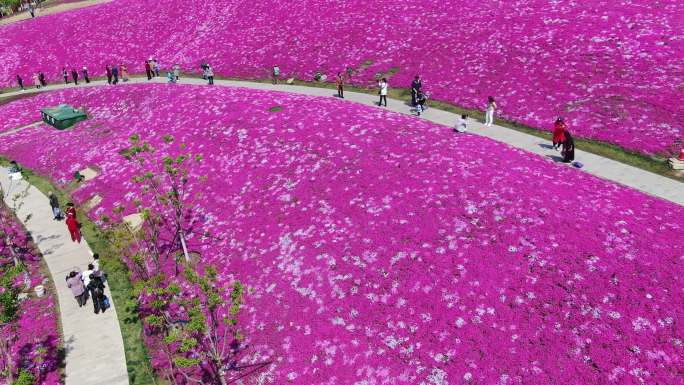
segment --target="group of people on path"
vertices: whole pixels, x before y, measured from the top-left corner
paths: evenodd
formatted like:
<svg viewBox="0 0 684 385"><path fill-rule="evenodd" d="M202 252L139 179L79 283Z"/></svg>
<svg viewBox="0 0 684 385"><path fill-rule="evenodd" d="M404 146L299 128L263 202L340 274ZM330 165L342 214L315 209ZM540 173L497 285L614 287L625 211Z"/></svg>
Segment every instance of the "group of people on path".
<svg viewBox="0 0 684 385"><path fill-rule="evenodd" d="M63 214L60 206L59 201L56 195L52 191L48 191L48 196L49 204L52 210L54 220L58 221L64 219L73 242L80 243L82 238L80 230L81 226L76 217L76 210L73 203L68 202Z"/></svg>
<svg viewBox="0 0 684 385"><path fill-rule="evenodd" d="M95 314L104 313L110 306L109 300L105 293L105 277L100 269L99 260L99 256L96 252L93 256L93 261L87 266L87 270L82 272L77 268L73 269L66 277L66 282L67 286L72 292L79 306L82 307L86 305L88 298L92 300Z"/></svg>

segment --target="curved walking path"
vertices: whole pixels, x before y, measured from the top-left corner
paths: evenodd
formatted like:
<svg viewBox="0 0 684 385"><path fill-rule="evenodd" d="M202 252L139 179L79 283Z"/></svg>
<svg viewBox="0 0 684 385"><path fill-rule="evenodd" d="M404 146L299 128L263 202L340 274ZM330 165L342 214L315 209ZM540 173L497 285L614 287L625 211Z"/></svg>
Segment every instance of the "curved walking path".
<svg viewBox="0 0 684 385"><path fill-rule="evenodd" d="M79 244L72 242L64 221L54 221L47 197L35 187L28 184L25 180L11 181L5 169L0 171L0 183L6 192L4 201L12 207L12 197L27 190L27 195L19 200L22 204L17 213L24 226L31 234L34 241L45 259L56 288L59 305L66 357L65 385L125 385L129 383L122 337L114 303L108 287L105 292L110 299L111 307L103 314L94 314L92 302L89 298L85 307L79 308L75 299L66 284L65 277L73 269L86 270L87 266L92 260L92 253L85 239Z"/></svg>
<svg viewBox="0 0 684 385"><path fill-rule="evenodd" d="M36 9L35 13L35 18L82 8L109 2L113 0L86 0L82 1L59 3L55 4L47 3ZM0 19L0 25L5 25L15 23L20 21L32 19L27 9L10 16Z"/></svg>
<svg viewBox="0 0 684 385"><path fill-rule="evenodd" d="M639 190L643 192L684 206L684 184L675 180L581 150L575 150L576 159L584 164L582 170L596 176ZM490 138L514 147L545 157L550 160L559 158L560 153L550 148L550 143L544 139L500 126L486 127L482 123L471 119L468 128L469 132ZM232 80L215 80L215 86L227 86L295 93L323 97L335 97L336 93L334 89L293 85L262 83ZM433 108L427 110L420 118L448 127L453 128L459 116L450 112ZM377 106L377 96L359 92L345 92L345 101ZM41 92L76 87L72 84L55 84L44 88L0 94L0 98L26 93ZM408 105L403 101L389 98L387 109L404 114L412 114ZM166 78L160 77L149 80L137 77L119 85L147 83L166 83ZM181 78L180 84L207 84L204 80L197 78ZM94 81L89 84L82 84L77 87L106 85L106 81Z"/></svg>

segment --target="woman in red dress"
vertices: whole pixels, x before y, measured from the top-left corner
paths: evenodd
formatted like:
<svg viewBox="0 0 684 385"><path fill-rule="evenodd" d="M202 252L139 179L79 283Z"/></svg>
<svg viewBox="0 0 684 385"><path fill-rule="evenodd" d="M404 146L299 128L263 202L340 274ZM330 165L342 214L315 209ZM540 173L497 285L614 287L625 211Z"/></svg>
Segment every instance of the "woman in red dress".
<svg viewBox="0 0 684 385"><path fill-rule="evenodd" d="M73 242L81 243L81 235L79 227L80 226L76 218L76 211L74 207L73 203L68 203L65 211L66 217L66 222L65 220L67 226Z"/></svg>
<svg viewBox="0 0 684 385"><path fill-rule="evenodd" d="M563 117L559 117L554 124L553 140L553 149L559 149L565 140L565 134L567 127L564 121Z"/></svg>

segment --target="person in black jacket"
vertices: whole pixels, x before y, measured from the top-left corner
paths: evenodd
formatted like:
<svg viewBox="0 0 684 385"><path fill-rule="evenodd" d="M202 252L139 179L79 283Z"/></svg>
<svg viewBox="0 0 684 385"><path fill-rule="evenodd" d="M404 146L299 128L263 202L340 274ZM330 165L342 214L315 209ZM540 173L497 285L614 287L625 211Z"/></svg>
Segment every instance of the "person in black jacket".
<svg viewBox="0 0 684 385"><path fill-rule="evenodd" d="M421 80L419 75L416 75L413 81L412 80L411 91L411 106L416 106L417 102L417 98L422 89L422 80Z"/></svg>
<svg viewBox="0 0 684 385"><path fill-rule="evenodd" d="M572 136L569 131L565 131L565 140L562 145L563 162L568 163L574 161L575 153L575 147L574 140Z"/></svg>
<svg viewBox="0 0 684 385"><path fill-rule="evenodd" d="M98 315L100 311L105 312L106 308L104 303L105 297L104 291L105 287L99 274L93 273L89 275L90 281L87 286L92 300L94 305L94 313Z"/></svg>
<svg viewBox="0 0 684 385"><path fill-rule="evenodd" d="M79 78L78 71L74 68L72 68L71 73L73 80L75 85L78 85L78 76Z"/></svg>
<svg viewBox="0 0 684 385"><path fill-rule="evenodd" d="M47 85L47 84L44 73L43 72L39 72L39 81L42 87L46 87Z"/></svg>
<svg viewBox="0 0 684 385"><path fill-rule="evenodd" d="M51 207L53 212L54 220L60 220L62 217L62 215L58 199L53 193L54 192L50 191L48 193L49 203Z"/></svg>
<svg viewBox="0 0 684 385"><path fill-rule="evenodd" d="M22 91L23 89L24 91L23 80L20 75L16 75L16 79L18 84Z"/></svg>

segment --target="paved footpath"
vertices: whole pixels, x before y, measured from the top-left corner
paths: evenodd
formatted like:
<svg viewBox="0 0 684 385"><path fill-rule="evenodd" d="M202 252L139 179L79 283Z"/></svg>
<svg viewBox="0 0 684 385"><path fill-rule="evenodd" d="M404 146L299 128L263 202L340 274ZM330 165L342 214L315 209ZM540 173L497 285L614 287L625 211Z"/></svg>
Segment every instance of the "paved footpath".
<svg viewBox="0 0 684 385"><path fill-rule="evenodd" d="M2 169L0 173L0 183L6 192L5 202L12 207L12 197L27 190L28 195L21 199L22 204L17 214L22 221L30 214L30 218L23 223L27 230L31 233L35 243L43 255L55 284L59 306L66 356L65 385L125 385L129 383L122 337L114 303L107 286L106 293L110 299L111 307L104 314L94 314L92 302L90 298L84 308L79 308L70 290L66 285L65 276L74 269L86 270L88 265L92 260L92 252L84 239L81 244L73 243L64 221L54 221L47 197L32 185L26 190L28 183L24 180L10 181L6 170Z"/></svg>
<svg viewBox="0 0 684 385"><path fill-rule="evenodd" d="M684 206L684 183L584 151L575 150L576 159L584 164L582 170L596 176L639 190L643 192ZM550 143L538 137L500 126L486 127L481 123L470 119L468 130L472 133L487 137L506 144L544 157L552 161L560 156L559 152L549 148ZM324 97L333 97L337 94L334 89L282 84L258 83L245 81L215 80L215 86L230 86L266 90L271 90ZM453 128L458 118L456 114L436 109L429 109L420 117L441 125ZM366 105L376 105L377 95L354 92L345 92L345 100ZM388 110L404 114L411 114L410 109L403 100L389 99ZM74 85L59 84L49 86L40 90L33 89L5 94L0 94L0 98L23 93L39 92L65 88L74 88ZM149 81L144 78L133 78L127 83L119 84L136 84L149 82L166 83L164 76ZM181 78L181 84L207 84L204 80L196 78ZM89 86L101 86L107 82L101 81L90 82ZM572 167L560 162L559 167Z"/></svg>

